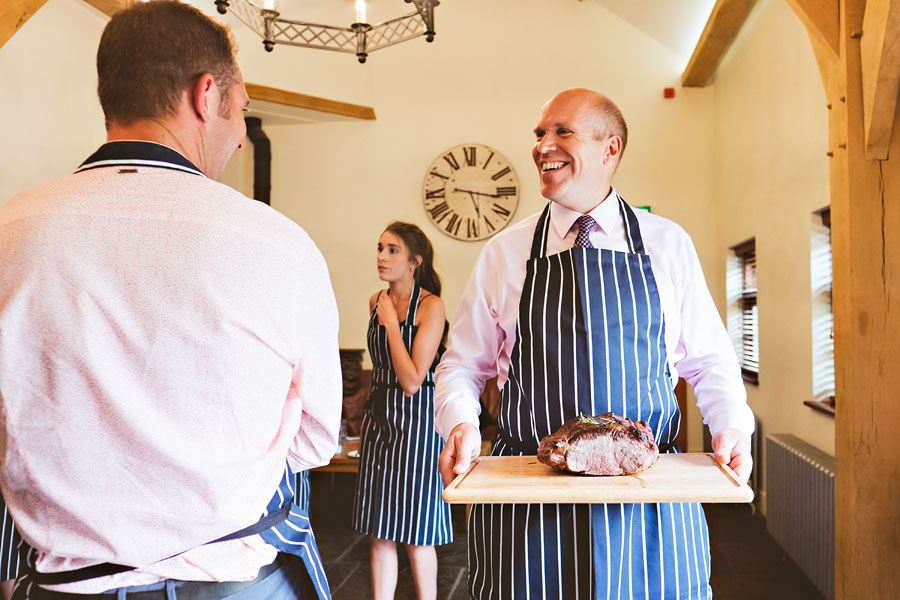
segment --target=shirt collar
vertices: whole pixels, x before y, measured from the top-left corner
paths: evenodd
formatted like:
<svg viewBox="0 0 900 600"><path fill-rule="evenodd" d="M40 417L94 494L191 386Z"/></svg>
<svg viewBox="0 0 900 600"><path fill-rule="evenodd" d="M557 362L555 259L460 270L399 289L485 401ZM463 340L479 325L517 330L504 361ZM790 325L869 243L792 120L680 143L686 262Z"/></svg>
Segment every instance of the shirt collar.
<svg viewBox="0 0 900 600"><path fill-rule="evenodd" d="M617 192L612 186L609 195L589 213L603 232L610 234L616 226L620 218ZM561 239L565 238L575 222L583 214L565 207L555 202L551 202L550 211L551 222Z"/></svg>
<svg viewBox="0 0 900 600"><path fill-rule="evenodd" d="M107 142L79 166L75 173L93 169L112 166L154 167L180 171L202 176L205 176L203 172L179 152L167 146L153 142L132 140Z"/></svg>

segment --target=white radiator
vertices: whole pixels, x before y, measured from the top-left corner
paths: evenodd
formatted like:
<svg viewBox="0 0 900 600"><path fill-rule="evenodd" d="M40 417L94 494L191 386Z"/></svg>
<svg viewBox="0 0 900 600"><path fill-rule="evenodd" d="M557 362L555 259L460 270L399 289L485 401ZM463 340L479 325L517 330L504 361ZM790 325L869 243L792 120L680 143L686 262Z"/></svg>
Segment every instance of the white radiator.
<svg viewBox="0 0 900 600"><path fill-rule="evenodd" d="M766 436L766 486L767 530L828 600L834 599L834 458L792 435L774 434Z"/></svg>

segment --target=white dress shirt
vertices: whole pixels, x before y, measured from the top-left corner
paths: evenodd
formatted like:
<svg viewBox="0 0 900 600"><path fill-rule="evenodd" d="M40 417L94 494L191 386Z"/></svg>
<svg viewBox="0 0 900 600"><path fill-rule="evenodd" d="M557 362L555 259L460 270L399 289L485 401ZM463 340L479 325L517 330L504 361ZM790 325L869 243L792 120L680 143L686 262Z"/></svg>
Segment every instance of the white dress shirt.
<svg viewBox="0 0 900 600"><path fill-rule="evenodd" d="M121 586L149 584L166 578L189 580L250 580L278 553L259 536L201 545L256 522L274 493L288 460L296 471L328 463L336 446L342 393L337 337L338 313L325 262L312 240L300 227L272 209L204 176L140 166L129 169L104 166L23 191L0 209L0 383L3 492L20 533L38 550L37 568L43 572L74 569L100 561L145 566L139 570L62 586L67 592L94 593Z"/></svg>
<svg viewBox="0 0 900 600"><path fill-rule="evenodd" d="M748 434L754 430L754 419L746 400L746 393L734 349L711 297L691 237L673 221L635 209L646 253L650 258L664 313L666 353L673 383L681 376L694 388L700 410L713 435L726 428L736 428ZM448 340L448 348L436 370L436 428L445 439L453 427L465 421L478 427L480 407L478 399L486 380L497 375L501 389L507 378L510 358L515 341L519 304L535 229L540 213L535 213L489 240L481 252L460 302ZM589 237L594 247L626 252L629 248L614 188L608 197L589 213L597 223ZM581 214L555 203L551 204L547 255L559 253L573 247L578 230L575 221Z"/></svg>

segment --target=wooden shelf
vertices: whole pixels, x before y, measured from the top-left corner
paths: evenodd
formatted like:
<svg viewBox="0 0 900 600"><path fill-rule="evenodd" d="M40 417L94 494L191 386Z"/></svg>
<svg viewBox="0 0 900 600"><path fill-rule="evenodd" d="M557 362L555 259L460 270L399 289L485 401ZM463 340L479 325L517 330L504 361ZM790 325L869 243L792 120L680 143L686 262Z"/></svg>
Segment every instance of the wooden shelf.
<svg viewBox="0 0 900 600"><path fill-rule="evenodd" d="M257 113L261 116L275 116L299 122L314 122L334 120L376 120L375 112L372 107L354 104L293 92L252 83L246 83L246 89L251 100L250 113Z"/></svg>

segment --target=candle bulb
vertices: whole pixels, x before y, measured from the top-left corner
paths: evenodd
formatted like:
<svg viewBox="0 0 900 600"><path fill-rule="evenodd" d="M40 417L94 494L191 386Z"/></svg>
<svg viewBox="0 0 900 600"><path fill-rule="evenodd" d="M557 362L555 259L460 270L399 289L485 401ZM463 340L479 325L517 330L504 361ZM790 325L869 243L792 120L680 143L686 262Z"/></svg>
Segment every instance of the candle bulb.
<svg viewBox="0 0 900 600"><path fill-rule="evenodd" d="M356 23L366 23L366 5L365 0L356 0L355 9L356 7Z"/></svg>
<svg viewBox="0 0 900 600"><path fill-rule="evenodd" d="M276 0L264 0L263 3L263 8L266 10L275 10L275 8Z"/></svg>

